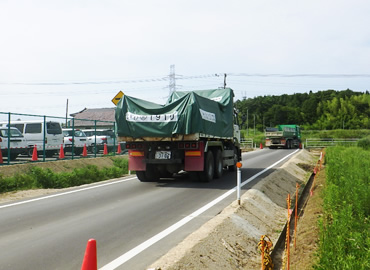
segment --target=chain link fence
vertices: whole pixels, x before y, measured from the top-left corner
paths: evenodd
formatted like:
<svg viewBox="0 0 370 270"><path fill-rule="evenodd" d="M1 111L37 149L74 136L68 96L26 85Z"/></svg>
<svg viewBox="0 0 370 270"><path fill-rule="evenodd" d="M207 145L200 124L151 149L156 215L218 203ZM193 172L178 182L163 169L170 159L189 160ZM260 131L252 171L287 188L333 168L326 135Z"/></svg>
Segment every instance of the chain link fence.
<svg viewBox="0 0 370 270"><path fill-rule="evenodd" d="M124 153L125 149L124 143L118 143L116 129L116 125L114 121L108 121L62 117L4 112L0 112L0 165L6 165L39 161L37 162L53 161L63 159L72 159L94 157L105 155L114 155Z"/></svg>

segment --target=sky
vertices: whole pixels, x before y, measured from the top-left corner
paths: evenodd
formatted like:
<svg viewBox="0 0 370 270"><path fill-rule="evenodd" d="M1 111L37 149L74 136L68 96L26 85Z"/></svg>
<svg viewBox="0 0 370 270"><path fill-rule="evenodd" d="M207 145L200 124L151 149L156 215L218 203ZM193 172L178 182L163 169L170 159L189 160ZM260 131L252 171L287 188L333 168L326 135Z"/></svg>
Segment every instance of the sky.
<svg viewBox="0 0 370 270"><path fill-rule="evenodd" d="M235 91L235 99L252 98L257 96L315 92L328 89L341 90L349 89L360 92L370 91L370 0L288 0L284 1L266 0L129 0L0 0L0 112L66 117L68 103L68 114L77 112L87 108L102 108L115 107L111 101L118 92L164 105L170 92L170 74L174 75L177 90L183 91L213 89L224 87L224 74L226 74L226 85ZM0 114L0 120L6 120L8 115ZM171 73L171 64L175 68Z"/></svg>

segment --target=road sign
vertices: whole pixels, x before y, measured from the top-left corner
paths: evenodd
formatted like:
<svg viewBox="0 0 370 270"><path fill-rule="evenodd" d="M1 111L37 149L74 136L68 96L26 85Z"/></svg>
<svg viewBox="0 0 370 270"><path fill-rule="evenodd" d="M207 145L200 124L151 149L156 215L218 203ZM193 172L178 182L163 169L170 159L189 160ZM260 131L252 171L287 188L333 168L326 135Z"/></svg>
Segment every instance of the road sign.
<svg viewBox="0 0 370 270"><path fill-rule="evenodd" d="M124 93L121 91L119 91L116 96L112 99L112 102L116 105L118 104L119 100L123 97Z"/></svg>

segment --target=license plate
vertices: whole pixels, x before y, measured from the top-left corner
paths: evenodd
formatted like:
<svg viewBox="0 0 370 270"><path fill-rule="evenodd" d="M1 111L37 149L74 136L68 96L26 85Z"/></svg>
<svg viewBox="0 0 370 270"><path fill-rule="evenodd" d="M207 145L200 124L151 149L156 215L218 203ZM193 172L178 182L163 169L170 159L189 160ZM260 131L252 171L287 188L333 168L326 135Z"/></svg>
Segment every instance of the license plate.
<svg viewBox="0 0 370 270"><path fill-rule="evenodd" d="M171 151L156 151L155 155L155 159L171 159Z"/></svg>

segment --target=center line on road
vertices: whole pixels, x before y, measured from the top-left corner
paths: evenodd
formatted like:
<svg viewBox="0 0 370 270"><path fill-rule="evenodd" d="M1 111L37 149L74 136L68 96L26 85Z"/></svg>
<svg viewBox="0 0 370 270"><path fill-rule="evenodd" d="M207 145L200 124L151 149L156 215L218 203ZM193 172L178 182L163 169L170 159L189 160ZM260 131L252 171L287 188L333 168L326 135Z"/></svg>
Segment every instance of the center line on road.
<svg viewBox="0 0 370 270"><path fill-rule="evenodd" d="M142 243L112 261L98 270L112 270L117 268L132 258L151 246L162 239L178 229L189 222L193 219L212 207L226 198L234 192L235 192L237 187L233 188L209 203L205 205L197 210L161 232ZM299 151L299 148L297 150L284 157L278 161L256 174L244 181L241 185L243 186L252 181L287 158Z"/></svg>

